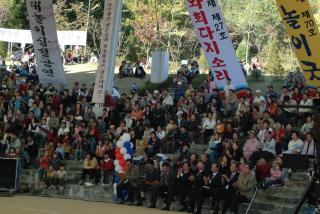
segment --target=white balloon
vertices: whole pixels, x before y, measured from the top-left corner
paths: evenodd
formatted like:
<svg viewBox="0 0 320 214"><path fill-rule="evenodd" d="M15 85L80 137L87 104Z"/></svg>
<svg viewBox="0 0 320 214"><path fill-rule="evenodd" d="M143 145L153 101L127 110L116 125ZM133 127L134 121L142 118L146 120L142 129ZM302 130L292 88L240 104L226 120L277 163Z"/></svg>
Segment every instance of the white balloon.
<svg viewBox="0 0 320 214"><path fill-rule="evenodd" d="M121 166L117 166L116 168L115 166L115 171L118 172L118 173L122 171L122 167Z"/></svg>
<svg viewBox="0 0 320 214"><path fill-rule="evenodd" d="M124 142L123 141L119 141L116 143L117 147L122 148L123 148L124 144Z"/></svg>
<svg viewBox="0 0 320 214"><path fill-rule="evenodd" d="M121 138L122 142L125 142L130 141L131 137L130 134L126 133L124 133Z"/></svg>
<svg viewBox="0 0 320 214"><path fill-rule="evenodd" d="M115 167L120 166L120 164L118 160L115 160L114 163Z"/></svg>
<svg viewBox="0 0 320 214"><path fill-rule="evenodd" d="M132 158L130 154L125 154L124 157L125 160L130 160Z"/></svg>
<svg viewBox="0 0 320 214"><path fill-rule="evenodd" d="M124 155L127 154L127 149L125 148L121 148L120 153Z"/></svg>

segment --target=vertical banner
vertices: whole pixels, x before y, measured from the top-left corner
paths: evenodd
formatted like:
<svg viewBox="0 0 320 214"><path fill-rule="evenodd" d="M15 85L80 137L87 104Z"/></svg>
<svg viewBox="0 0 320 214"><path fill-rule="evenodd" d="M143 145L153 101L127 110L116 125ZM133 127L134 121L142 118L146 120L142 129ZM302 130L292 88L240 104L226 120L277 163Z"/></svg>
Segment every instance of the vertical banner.
<svg viewBox="0 0 320 214"><path fill-rule="evenodd" d="M185 0L185 3L189 11L195 30L198 39L204 51L209 64L210 68L214 75L217 86L220 90L224 88L227 79L230 79L236 91L237 90L243 89L248 87L243 71L238 60L228 31L227 26L217 0Z"/></svg>
<svg viewBox="0 0 320 214"><path fill-rule="evenodd" d="M32 37L36 59L37 65L37 72L39 79L41 83L61 83L65 84L65 74L63 68L63 64L61 56L60 51L57 34L55 18L53 8L53 4L52 0L26 0L28 15L30 24Z"/></svg>
<svg viewBox="0 0 320 214"><path fill-rule="evenodd" d="M100 104L104 103L105 99L106 83L106 75L108 74L108 70L110 62L110 57L106 57L112 52L112 35L114 28L113 22L114 20L116 8L115 7L115 0L105 0L104 11L104 15L102 27L102 34L100 50L100 55L98 69L96 73L96 77L94 91L92 101L94 103Z"/></svg>
<svg viewBox="0 0 320 214"><path fill-rule="evenodd" d="M278 7L284 22L292 45L301 68L307 81L307 85L311 88L315 88L320 87L320 37L318 28L310 7L308 0L277 0Z"/></svg>

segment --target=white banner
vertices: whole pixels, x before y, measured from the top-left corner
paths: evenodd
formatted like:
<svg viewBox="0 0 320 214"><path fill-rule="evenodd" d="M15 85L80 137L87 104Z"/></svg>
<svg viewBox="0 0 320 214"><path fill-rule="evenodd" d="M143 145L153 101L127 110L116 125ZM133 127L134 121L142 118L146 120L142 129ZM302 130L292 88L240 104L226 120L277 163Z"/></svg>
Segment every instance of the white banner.
<svg viewBox="0 0 320 214"><path fill-rule="evenodd" d="M108 73L108 69L110 62L110 58L106 56L112 52L112 36L113 30L117 30L114 25L114 21L116 8L115 0L105 0L104 11L104 15L102 27L102 35L100 48L101 52L99 60L99 65L96 74L95 86L92 101L94 103L100 104L104 103L105 99L106 83L106 76Z"/></svg>
<svg viewBox="0 0 320 214"><path fill-rule="evenodd" d="M232 84L236 90L247 88L248 86L240 64L238 60L228 31L227 26L217 0L184 0L189 11L198 39L201 44L204 51L212 72L213 72L218 89L224 89L227 79L231 79Z"/></svg>
<svg viewBox="0 0 320 214"><path fill-rule="evenodd" d="M0 28L0 41L17 43L28 44L33 44L31 32L30 30L22 30L14 29ZM86 40L87 35L86 31L58 31L58 37L59 43L61 46L66 45L75 45L86 46Z"/></svg>
<svg viewBox="0 0 320 214"><path fill-rule="evenodd" d="M28 16L30 24L34 48L37 64L37 72L39 79L41 83L66 83L64 70L63 69L63 64L60 52L60 48L58 42L55 19L53 8L53 4L52 0L44 0L40 1L36 0L27 0L26 2L27 4Z"/></svg>

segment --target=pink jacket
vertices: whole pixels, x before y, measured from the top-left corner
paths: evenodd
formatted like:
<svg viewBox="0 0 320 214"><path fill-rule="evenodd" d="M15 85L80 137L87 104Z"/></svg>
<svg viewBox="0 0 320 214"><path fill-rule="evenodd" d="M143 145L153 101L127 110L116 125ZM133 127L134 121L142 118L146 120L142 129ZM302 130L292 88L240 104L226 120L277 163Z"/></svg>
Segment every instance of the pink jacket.
<svg viewBox="0 0 320 214"><path fill-rule="evenodd" d="M276 180L280 179L281 175L281 170L273 169L271 169L270 174L271 174L271 178L272 180Z"/></svg>
<svg viewBox="0 0 320 214"><path fill-rule="evenodd" d="M258 150L260 146L260 142L255 138L253 139L248 139L245 144L243 150L243 154L246 160L250 160L250 158L253 152L259 151Z"/></svg>

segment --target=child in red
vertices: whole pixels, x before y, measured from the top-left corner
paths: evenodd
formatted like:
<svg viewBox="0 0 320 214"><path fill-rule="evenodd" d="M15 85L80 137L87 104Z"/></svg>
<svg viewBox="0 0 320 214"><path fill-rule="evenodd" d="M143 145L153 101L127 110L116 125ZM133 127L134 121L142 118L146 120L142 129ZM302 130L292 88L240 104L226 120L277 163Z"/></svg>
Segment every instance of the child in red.
<svg viewBox="0 0 320 214"><path fill-rule="evenodd" d="M273 166L269 163L263 158L262 158L258 161L256 169L256 175L258 182L261 182L265 180L263 179L270 177L270 171L272 167Z"/></svg>
<svg viewBox="0 0 320 214"><path fill-rule="evenodd" d="M112 159L110 158L108 153L106 153L104 154L104 158L100 163L101 169L103 176L103 185L109 184L109 177L111 177L113 172L114 164Z"/></svg>

